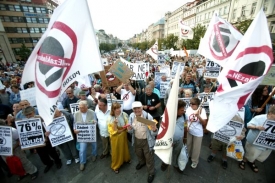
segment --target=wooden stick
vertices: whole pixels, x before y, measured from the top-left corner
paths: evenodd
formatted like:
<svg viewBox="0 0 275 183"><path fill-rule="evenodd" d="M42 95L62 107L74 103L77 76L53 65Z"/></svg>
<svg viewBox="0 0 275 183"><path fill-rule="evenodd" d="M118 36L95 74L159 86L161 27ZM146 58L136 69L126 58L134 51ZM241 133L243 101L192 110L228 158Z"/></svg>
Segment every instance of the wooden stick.
<svg viewBox="0 0 275 183"><path fill-rule="evenodd" d="M271 92L269 96L263 104L262 104L261 108L264 108L265 106L269 101L275 93L275 88L274 86L272 93Z"/></svg>

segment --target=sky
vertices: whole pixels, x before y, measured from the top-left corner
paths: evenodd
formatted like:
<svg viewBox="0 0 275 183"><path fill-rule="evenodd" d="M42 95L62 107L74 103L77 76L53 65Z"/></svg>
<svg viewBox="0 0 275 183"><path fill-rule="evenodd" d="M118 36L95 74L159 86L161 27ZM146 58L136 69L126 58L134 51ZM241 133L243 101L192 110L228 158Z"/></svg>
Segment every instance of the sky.
<svg viewBox="0 0 275 183"><path fill-rule="evenodd" d="M117 37L122 40L126 40L132 37L136 34L143 32L141 31L147 29L149 25L156 22L165 16L165 13L169 11L172 12L187 2L191 2L194 0L87 0L89 5L90 10L92 17L94 28L98 30L101 29L105 30L105 33L110 34ZM60 0L62 4L62 2L67 0Z"/></svg>

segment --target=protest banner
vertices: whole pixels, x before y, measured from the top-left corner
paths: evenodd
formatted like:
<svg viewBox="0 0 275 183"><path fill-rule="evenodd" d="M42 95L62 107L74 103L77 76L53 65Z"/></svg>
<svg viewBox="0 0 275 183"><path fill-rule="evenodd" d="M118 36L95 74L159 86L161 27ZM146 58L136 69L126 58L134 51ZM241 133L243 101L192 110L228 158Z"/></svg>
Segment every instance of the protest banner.
<svg viewBox="0 0 275 183"><path fill-rule="evenodd" d="M202 103L203 102L202 106L209 106L209 102L213 100L214 98L214 93L212 92L208 93L200 93L198 94L198 98L201 102Z"/></svg>
<svg viewBox="0 0 275 183"><path fill-rule="evenodd" d="M122 62L119 60L114 63L116 64L114 64L110 67L109 71L114 75L121 81L124 83L126 83L131 77L132 76L134 75L134 72L129 69L126 64Z"/></svg>
<svg viewBox="0 0 275 183"><path fill-rule="evenodd" d="M263 126L264 126L265 130L259 132L258 136L256 138L253 143L255 145L270 149L275 150L275 121L267 120L266 121Z"/></svg>
<svg viewBox="0 0 275 183"><path fill-rule="evenodd" d="M204 76L206 78L217 78L219 75L221 69L220 65L216 63L213 61L208 60L206 63L205 67L205 71Z"/></svg>
<svg viewBox="0 0 275 183"><path fill-rule="evenodd" d="M164 81L166 82L160 81L160 98L165 98L166 91L169 87L170 81Z"/></svg>
<svg viewBox="0 0 275 183"><path fill-rule="evenodd" d="M3 156L12 156L13 154L13 150L12 135L12 131L11 127L7 126L0 126L0 155Z"/></svg>
<svg viewBox="0 0 275 183"><path fill-rule="evenodd" d="M134 80L146 80L146 75L148 75L149 71L148 63L140 62L142 63L133 63L129 62L122 58L120 58L121 62L125 63L130 70L131 68L131 71L135 74L129 79Z"/></svg>
<svg viewBox="0 0 275 183"><path fill-rule="evenodd" d="M168 65L163 65L159 67L159 72L162 73L166 73L164 74L168 77L170 77L171 69L170 71L170 66Z"/></svg>
<svg viewBox="0 0 275 183"><path fill-rule="evenodd" d="M190 99L192 98L180 98L177 100L181 100L185 102L186 104L186 108L190 107Z"/></svg>
<svg viewBox="0 0 275 183"><path fill-rule="evenodd" d="M176 74L178 66L180 66L180 73L182 73L184 69L185 65L185 63L183 62L174 61L173 64L171 71L171 77L174 78Z"/></svg>
<svg viewBox="0 0 275 183"><path fill-rule="evenodd" d="M110 72L109 71L109 70L111 66L104 66L104 71L100 71L100 74L102 85L103 88L108 87L117 86L121 85L121 81Z"/></svg>
<svg viewBox="0 0 275 183"><path fill-rule="evenodd" d="M198 68L197 71L198 71L199 77L203 76L203 72L204 68Z"/></svg>
<svg viewBox="0 0 275 183"><path fill-rule="evenodd" d="M213 138L225 143L228 144L230 140L230 138L237 136L240 136L243 128L244 126L244 124L240 122L235 121L231 121L226 124L226 125L216 132L214 133Z"/></svg>
<svg viewBox="0 0 275 183"><path fill-rule="evenodd" d="M74 103L70 104L71 113L74 115L78 110L79 112L79 104L77 103Z"/></svg>
<svg viewBox="0 0 275 183"><path fill-rule="evenodd" d="M159 54L158 57L158 64L162 65L165 64L166 61L165 56L164 54Z"/></svg>
<svg viewBox="0 0 275 183"><path fill-rule="evenodd" d="M68 142L74 139L70 128L66 119L65 116L61 116L61 117L53 119L53 122L46 126L46 131L50 132L49 139L52 146L53 147L57 146L64 143Z"/></svg>
<svg viewBox="0 0 275 183"><path fill-rule="evenodd" d="M76 130L80 131L79 132L77 135L77 142L96 142L96 124L94 123L78 123L74 124L76 125Z"/></svg>
<svg viewBox="0 0 275 183"><path fill-rule="evenodd" d="M20 90L20 94L21 100L28 100L28 102L29 102L31 106L36 106L36 90L33 86L33 88L31 88L24 90Z"/></svg>
<svg viewBox="0 0 275 183"><path fill-rule="evenodd" d="M123 100L116 100L114 99L110 100L112 99L107 99L107 104L108 110L112 110L111 109L112 104L117 102L118 103L121 105L121 109L123 109Z"/></svg>
<svg viewBox="0 0 275 183"><path fill-rule="evenodd" d="M30 118L32 119L28 119L17 121L15 122L19 136L20 145L22 150L27 149L35 148L38 147L45 146L45 142L44 133L42 127L41 119L39 118Z"/></svg>
<svg viewBox="0 0 275 183"><path fill-rule="evenodd" d="M161 80L161 78L163 75L167 75L165 73L157 72L155 72L154 83L155 81L155 87L158 88L159 88Z"/></svg>
<svg viewBox="0 0 275 183"><path fill-rule="evenodd" d="M275 86L275 65L273 64L268 72L264 77L264 78L261 83L260 85L270 85Z"/></svg>

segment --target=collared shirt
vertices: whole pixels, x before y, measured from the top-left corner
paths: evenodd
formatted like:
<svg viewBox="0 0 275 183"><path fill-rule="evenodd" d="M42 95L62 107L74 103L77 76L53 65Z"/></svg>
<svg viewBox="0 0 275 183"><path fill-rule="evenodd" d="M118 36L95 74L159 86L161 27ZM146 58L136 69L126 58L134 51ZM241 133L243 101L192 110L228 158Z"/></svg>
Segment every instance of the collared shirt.
<svg viewBox="0 0 275 183"><path fill-rule="evenodd" d="M109 137L109 135L107 123L107 119L110 114L110 110L106 109L108 110L104 113L99 109L100 110L96 110L95 115L96 113L96 118L98 125L100 133L101 136L104 137Z"/></svg>
<svg viewBox="0 0 275 183"><path fill-rule="evenodd" d="M173 138L174 142L178 141L183 139L184 133L184 127L185 119L187 119L187 117L184 118L184 116L181 116L177 118L175 130ZM186 115L185 113L184 115Z"/></svg>
<svg viewBox="0 0 275 183"><path fill-rule="evenodd" d="M82 117L83 121L86 121L87 113L88 112L84 113L80 113L82 114Z"/></svg>
<svg viewBox="0 0 275 183"><path fill-rule="evenodd" d="M133 121L132 126L135 131L135 137L138 139L145 139L147 138L146 134L147 130L147 126L146 125L142 123L137 121L136 119L136 115ZM143 117L143 116L144 115L140 116Z"/></svg>

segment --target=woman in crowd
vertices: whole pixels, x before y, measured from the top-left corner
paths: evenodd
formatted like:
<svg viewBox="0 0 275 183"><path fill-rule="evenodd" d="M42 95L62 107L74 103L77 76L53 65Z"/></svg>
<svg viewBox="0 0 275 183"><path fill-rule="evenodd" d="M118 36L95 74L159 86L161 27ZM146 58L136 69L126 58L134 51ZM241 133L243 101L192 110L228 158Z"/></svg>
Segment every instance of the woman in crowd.
<svg viewBox="0 0 275 183"><path fill-rule="evenodd" d="M199 157L200 153L202 140L203 136L203 126L206 122L207 118L205 109L200 107L200 100L197 98L192 98L190 101L190 107L186 110L187 120L188 118L188 123L187 132L188 130L187 137L187 146L189 157L191 157L192 162L191 166L192 168L196 168L199 161Z"/></svg>
<svg viewBox="0 0 275 183"><path fill-rule="evenodd" d="M111 110L110 115L107 120L108 127L108 131L110 135L111 149L112 158L111 167L116 174L118 174L120 166L125 162L131 163L130 162L130 155L128 147L127 136L127 132L128 116L125 112L121 112L121 105L118 103L113 103Z"/></svg>
<svg viewBox="0 0 275 183"><path fill-rule="evenodd" d="M21 109L20 105L18 104L20 103L17 103L13 104L13 111L11 115L10 113L7 117L7 124L12 127L15 128L16 128L14 121L15 121L15 118L17 114Z"/></svg>
<svg viewBox="0 0 275 183"><path fill-rule="evenodd" d="M96 105L98 98L98 97L100 94L98 91L97 93L94 87L91 87L90 90L90 94L87 98L92 100Z"/></svg>
<svg viewBox="0 0 275 183"><path fill-rule="evenodd" d="M193 94L192 95L192 90L188 89L187 88L184 92L184 98L191 98Z"/></svg>

